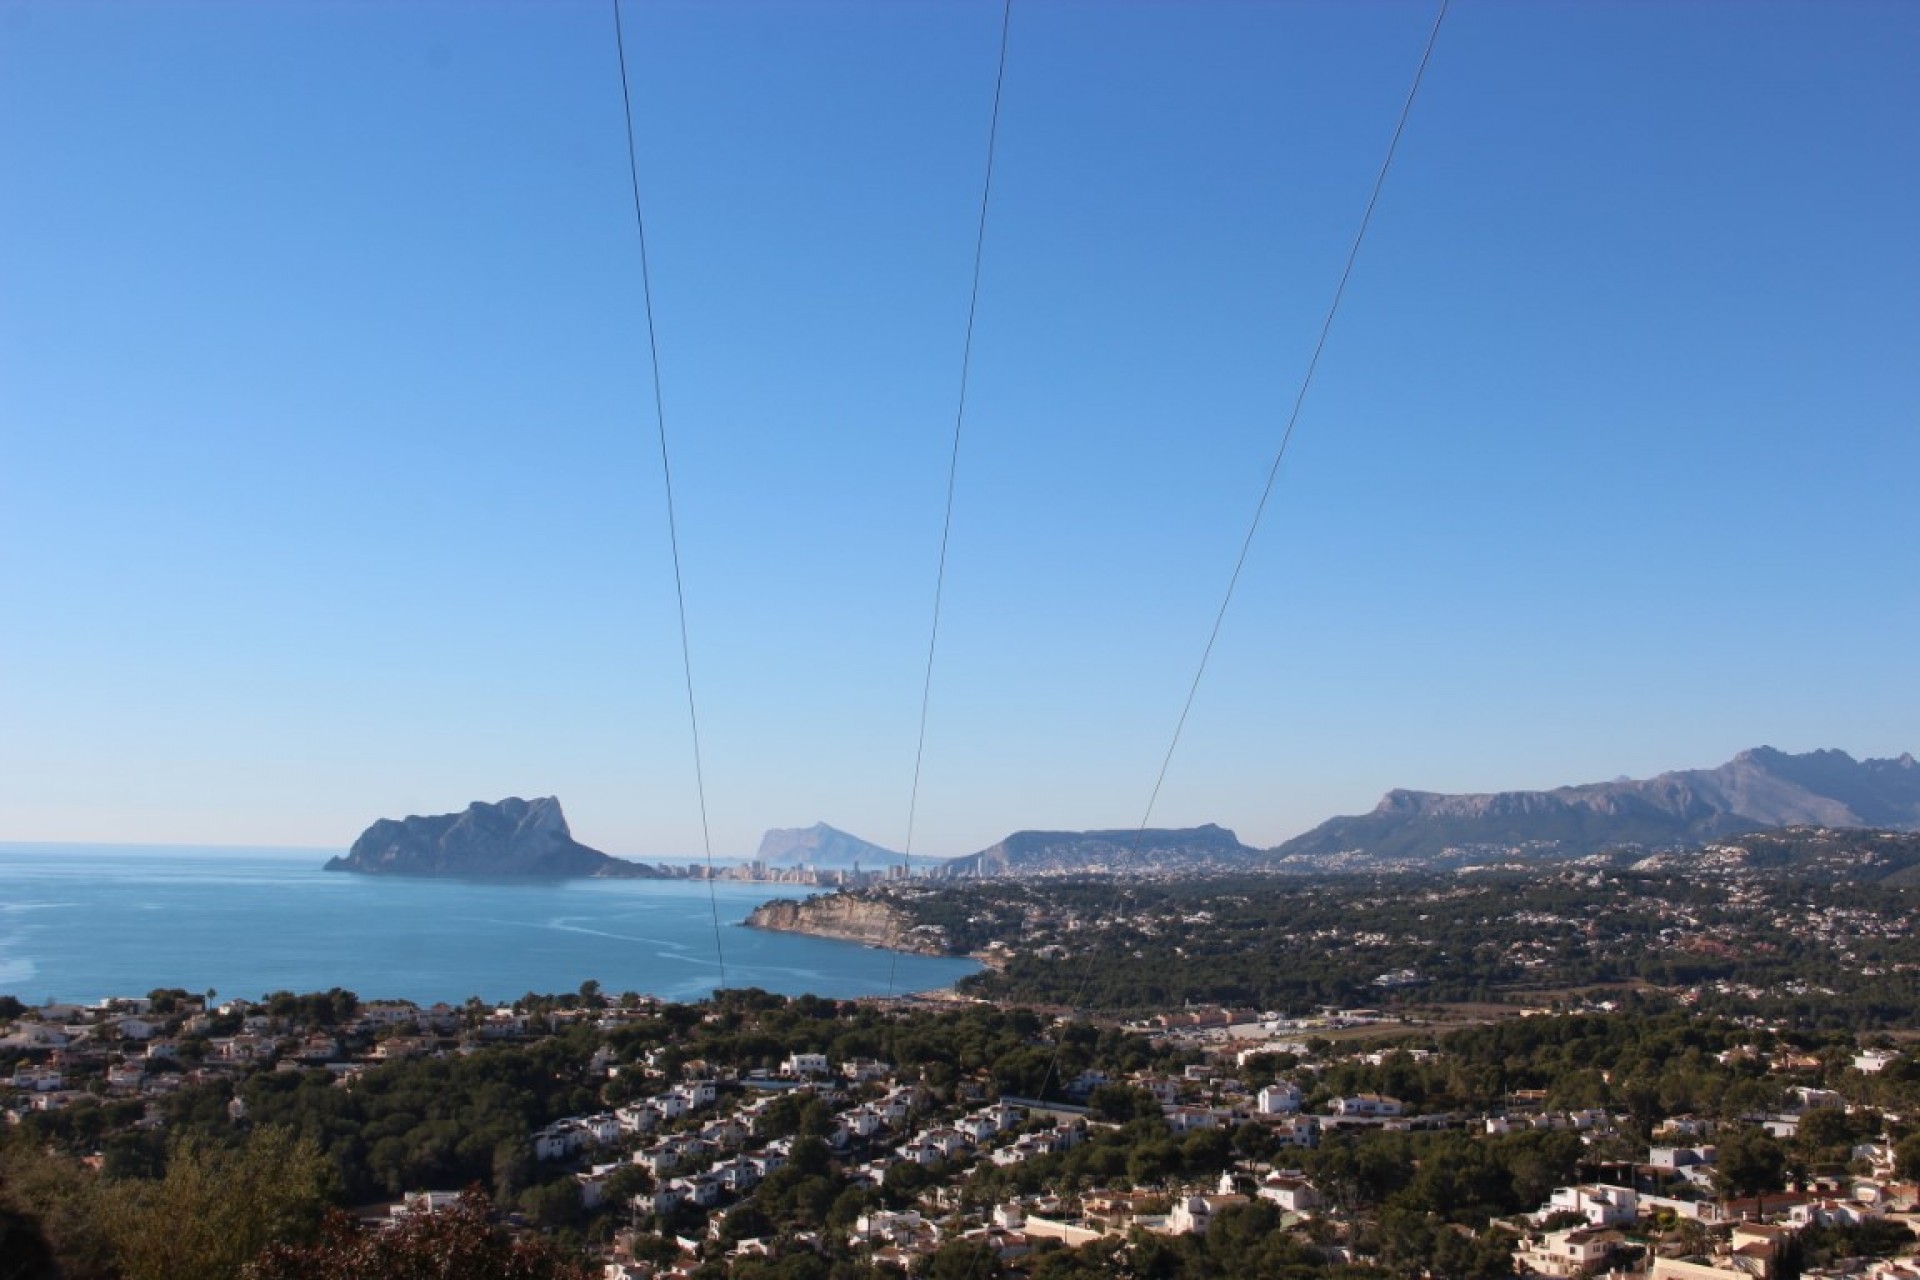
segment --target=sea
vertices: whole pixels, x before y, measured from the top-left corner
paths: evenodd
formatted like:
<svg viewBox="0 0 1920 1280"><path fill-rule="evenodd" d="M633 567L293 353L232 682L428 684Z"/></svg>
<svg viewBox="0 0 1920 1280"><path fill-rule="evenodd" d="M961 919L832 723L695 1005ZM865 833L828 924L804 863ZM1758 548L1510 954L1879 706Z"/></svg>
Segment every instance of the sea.
<svg viewBox="0 0 1920 1280"><path fill-rule="evenodd" d="M854 943L746 928L742 921L761 902L817 892L809 887L771 883L631 880L487 881L371 876L320 870L331 850L0 843L0 991L30 1004L91 1001L173 987L251 999L280 990L302 993L340 987L367 999L394 998L420 1002L507 1001L527 993L573 992L591 978L609 995L632 991L674 1001L696 1001L722 986L838 998L904 994L945 988L979 968L974 961L891 952Z"/></svg>

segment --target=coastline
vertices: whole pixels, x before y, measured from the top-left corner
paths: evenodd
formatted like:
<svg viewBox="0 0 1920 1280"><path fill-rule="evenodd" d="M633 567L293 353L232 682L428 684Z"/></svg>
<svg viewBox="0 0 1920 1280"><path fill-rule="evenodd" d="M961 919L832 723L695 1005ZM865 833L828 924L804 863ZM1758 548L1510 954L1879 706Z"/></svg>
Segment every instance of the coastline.
<svg viewBox="0 0 1920 1280"><path fill-rule="evenodd" d="M36 1006L49 999L82 1003L173 987L255 998L276 991L352 990L366 998L395 997L421 1003L512 1000L526 992L569 992L590 978L610 992L644 992L672 1002L704 999L720 986L845 999L945 987L978 970L978 961L909 949L887 962L835 938L729 927L717 946L709 894L717 898L720 924L737 924L776 893L806 893L806 886L725 881L586 879L555 881L483 881L326 873L308 856L283 851L13 845L0 850L0 989Z"/></svg>
<svg viewBox="0 0 1920 1280"><path fill-rule="evenodd" d="M836 894L812 896L804 899L778 899L756 906L741 923L747 928L858 943L872 948L925 957L954 958L936 940L916 929L910 917L889 904L869 898Z"/></svg>

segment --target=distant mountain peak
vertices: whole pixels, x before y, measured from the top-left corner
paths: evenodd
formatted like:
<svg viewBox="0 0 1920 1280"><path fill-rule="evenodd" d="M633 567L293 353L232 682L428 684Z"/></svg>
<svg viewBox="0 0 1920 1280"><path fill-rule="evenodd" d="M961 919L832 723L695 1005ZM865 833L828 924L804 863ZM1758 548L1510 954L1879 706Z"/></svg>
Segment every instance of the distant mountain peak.
<svg viewBox="0 0 1920 1280"><path fill-rule="evenodd" d="M862 839L821 821L809 827L771 829L764 833L754 860L773 866L810 866L829 869L853 869L856 865L869 871L903 860L901 854Z"/></svg>

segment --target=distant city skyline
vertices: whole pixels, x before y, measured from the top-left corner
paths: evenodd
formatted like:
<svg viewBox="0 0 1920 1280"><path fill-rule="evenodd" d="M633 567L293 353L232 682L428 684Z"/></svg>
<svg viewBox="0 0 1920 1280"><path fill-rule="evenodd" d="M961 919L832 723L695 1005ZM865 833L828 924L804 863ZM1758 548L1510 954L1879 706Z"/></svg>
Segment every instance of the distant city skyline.
<svg viewBox="0 0 1920 1280"><path fill-rule="evenodd" d="M0 831L0 840L346 846L373 820L555 794L581 842L623 857L684 862L701 856L610 9L606 4L8 4L0 5ZM1602 6L1455 1L1152 826L1222 825L1265 848L1400 787L1438 791L1531 789L1717 765L1751 746L1888 758L1920 748L1911 490L1920 469L1920 140L1920 8L1876 3ZM964 856L1015 830L1136 826L1436 7L1429 3L1100 6L1016 0L914 857ZM624 11L715 857L751 857L764 829L824 822L885 847L902 847L1001 6L960 0L926 5L631 3Z"/></svg>

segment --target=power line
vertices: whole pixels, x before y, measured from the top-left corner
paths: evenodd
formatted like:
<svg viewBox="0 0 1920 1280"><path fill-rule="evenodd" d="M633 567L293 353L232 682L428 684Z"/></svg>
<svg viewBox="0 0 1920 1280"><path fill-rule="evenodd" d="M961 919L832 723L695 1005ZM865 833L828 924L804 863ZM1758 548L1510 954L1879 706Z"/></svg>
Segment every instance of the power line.
<svg viewBox="0 0 1920 1280"><path fill-rule="evenodd" d="M1012 0L1003 0L996 74L986 150L985 172L980 197L969 296L961 358L958 395L948 467L945 503L909 803L906 837L902 853L902 868L909 874L923 762L944 584L957 487L957 471L964 422L995 157L1010 30ZM892 949L886 995L893 996L899 952Z"/></svg>
<svg viewBox="0 0 1920 1280"><path fill-rule="evenodd" d="M1143 832L1147 827L1257 533L1307 397L1408 120L1448 8L1449 0L1442 0L1352 243L1331 301L1325 315L1262 490L1243 539L1225 591L1157 775L1140 825Z"/></svg>
<svg viewBox="0 0 1920 1280"><path fill-rule="evenodd" d="M620 0L612 0L612 5L621 84L629 175L638 244L654 404L677 606L681 654L692 741L692 751L720 987L726 987L726 969L717 898L689 636L664 405L650 269L642 203Z"/></svg>
<svg viewBox="0 0 1920 1280"><path fill-rule="evenodd" d="M1450 0L1441 0L1359 222L1294 400L1259 498L1236 557L1230 577L1152 787L1149 798L1133 842L1133 853L1138 853L1245 566L1327 343L1446 17ZM1078 1008L1092 977L1092 964L1088 964L1069 1008ZM1053 1076L1060 1057L1058 1044L1046 1076Z"/></svg>

